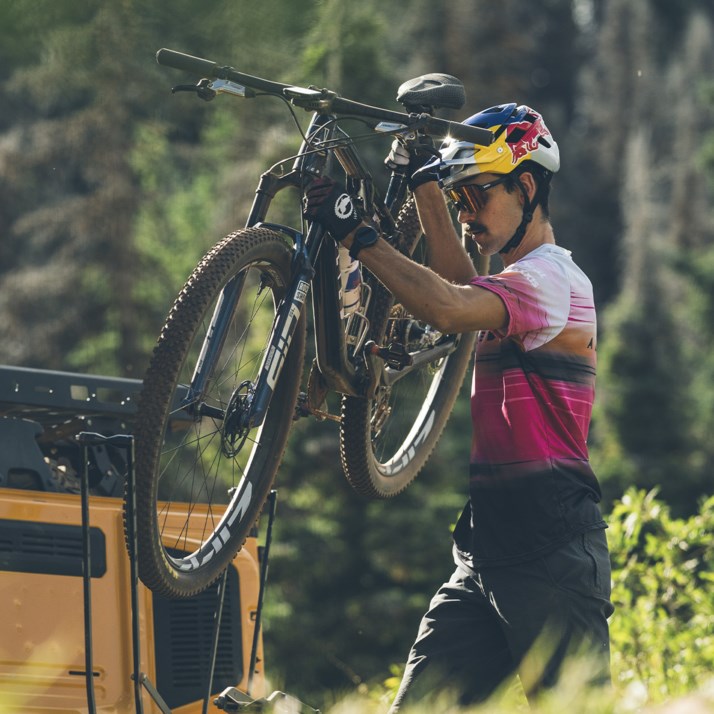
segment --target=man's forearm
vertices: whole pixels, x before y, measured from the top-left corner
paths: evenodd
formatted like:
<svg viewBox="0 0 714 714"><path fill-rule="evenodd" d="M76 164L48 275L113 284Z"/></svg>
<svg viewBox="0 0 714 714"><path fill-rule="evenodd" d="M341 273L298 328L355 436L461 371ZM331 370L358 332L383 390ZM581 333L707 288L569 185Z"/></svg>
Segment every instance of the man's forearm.
<svg viewBox="0 0 714 714"><path fill-rule="evenodd" d="M493 292L469 285L468 280L460 284L447 280L429 268L415 263L397 251L385 241L379 241L359 253L359 260L372 272L416 318L429 323L444 333L467 332L482 329L500 329L506 324L507 314L502 300Z"/></svg>
<svg viewBox="0 0 714 714"><path fill-rule="evenodd" d="M465 284L476 275L476 271L456 231L443 195L436 182L429 182L418 187L415 192L416 204L421 225L429 247L429 267L447 280L459 284Z"/></svg>

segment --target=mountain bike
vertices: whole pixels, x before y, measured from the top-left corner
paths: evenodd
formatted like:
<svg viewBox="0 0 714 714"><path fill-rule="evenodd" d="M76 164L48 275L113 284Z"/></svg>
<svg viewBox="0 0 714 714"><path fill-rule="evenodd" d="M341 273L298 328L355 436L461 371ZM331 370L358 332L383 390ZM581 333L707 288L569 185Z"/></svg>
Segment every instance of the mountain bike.
<svg viewBox="0 0 714 714"><path fill-rule="evenodd" d="M270 222L267 215L277 193L290 189L299 205L309 182L322 175L339 177L389 242L416 261L427 262L415 207L402 172L393 172L383 197L356 148L358 143L380 134L407 142L450 136L488 145L491 132L434 117L436 108L461 108L465 97L462 83L449 75L428 74L402 84L396 97L406 111L394 111L348 100L327 89L287 85L251 76L207 60L163 48L157 54L157 62L202 77L196 84L175 86L174 91L191 91L207 101L224 94L244 98L276 96L286 103L302 136L299 151L272 166L260 178L245 227L225 237L204 256L180 292L165 322L144 378L135 425L136 512L140 578L151 589L167 597L189 597L212 584L235 555L258 518L272 486L294 420L306 415L339 420L341 463L347 479L357 493L369 498L390 498L405 489L427 461L447 421L470 361L474 335L444 334L411 316L374 277L313 223L294 227ZM302 386L310 294L316 357ZM340 416L324 411L327 393L340 394ZM311 112L308 129L302 132L294 107ZM196 527L196 513L207 513ZM359 129L347 132L349 121Z"/></svg>

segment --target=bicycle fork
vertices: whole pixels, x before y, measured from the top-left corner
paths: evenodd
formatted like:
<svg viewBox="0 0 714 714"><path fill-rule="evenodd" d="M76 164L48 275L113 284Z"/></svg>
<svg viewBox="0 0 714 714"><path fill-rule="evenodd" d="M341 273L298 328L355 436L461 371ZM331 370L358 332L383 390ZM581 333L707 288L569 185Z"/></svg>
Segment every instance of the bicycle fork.
<svg viewBox="0 0 714 714"><path fill-rule="evenodd" d="M227 406L223 408L207 405L202 398L224 344L234 311L243 287L244 277L239 275L229 282L222 292L211 320L191 382L181 406L196 417L207 416L224 422L224 432L233 434L233 440L241 441L249 431L263 424L297 326L308 295L314 271L301 233L285 227L264 225L290 232L296 247L290 281L284 297L277 306L268 344L255 382L244 382L237 386ZM312 232L322 230L318 227L312 227L308 233L307 243L313 244Z"/></svg>
<svg viewBox="0 0 714 714"><path fill-rule="evenodd" d="M279 306L271 332L270 342L260 369L254 392L240 415L239 429L248 431L262 424L279 378L302 311L309 292L310 282L315 270L307 263L295 272L286 296Z"/></svg>

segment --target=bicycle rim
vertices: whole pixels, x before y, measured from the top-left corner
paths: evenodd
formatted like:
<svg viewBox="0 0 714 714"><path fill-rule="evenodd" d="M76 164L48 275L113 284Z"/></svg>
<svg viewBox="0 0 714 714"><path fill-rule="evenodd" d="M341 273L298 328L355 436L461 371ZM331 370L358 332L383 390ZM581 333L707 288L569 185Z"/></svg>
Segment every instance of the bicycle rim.
<svg viewBox="0 0 714 714"><path fill-rule="evenodd" d="M266 349L276 307L285 292L290 272L291 249L275 234L264 229L251 229L229 236L202 261L181 292L163 330L145 378L137 419L137 511L140 579L153 590L169 597L190 596L209 586L236 554L255 522L266 499L287 440L300 381L305 337L305 320L302 316L262 428L242 432L230 417L248 401ZM180 404L195 369L212 315L224 285L236 277L243 285L217 360L200 398L187 406Z"/></svg>

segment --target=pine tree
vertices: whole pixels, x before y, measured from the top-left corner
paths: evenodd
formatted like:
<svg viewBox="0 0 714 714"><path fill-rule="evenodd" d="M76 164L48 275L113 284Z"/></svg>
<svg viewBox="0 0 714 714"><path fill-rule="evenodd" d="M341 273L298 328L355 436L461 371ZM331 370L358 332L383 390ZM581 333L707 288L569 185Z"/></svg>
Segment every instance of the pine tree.
<svg viewBox="0 0 714 714"><path fill-rule="evenodd" d="M711 283L706 265L712 238L712 196L704 176L699 148L710 111L702 102L701 79L714 60L711 49L712 13L694 11L672 27L662 24L670 14L656 3L629 6L614 0L609 9L620 13L619 33L636 60L626 79L620 79L622 91L611 95L610 107L622 121L610 121L614 129L613 137L605 137L605 118L601 112L593 118L593 140L601 137L597 152L613 181L618 180L624 227L619 296L604 314L599 383L601 396L595 432L594 453L602 465L601 475L617 493L625 482L658 487L677 510L691 511L706 487L711 464L710 440L702 424L711 424L709 379L712 371L707 356L713 333L708 294ZM666 49L647 38L669 35ZM657 78L646 83L645 75Z"/></svg>

